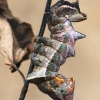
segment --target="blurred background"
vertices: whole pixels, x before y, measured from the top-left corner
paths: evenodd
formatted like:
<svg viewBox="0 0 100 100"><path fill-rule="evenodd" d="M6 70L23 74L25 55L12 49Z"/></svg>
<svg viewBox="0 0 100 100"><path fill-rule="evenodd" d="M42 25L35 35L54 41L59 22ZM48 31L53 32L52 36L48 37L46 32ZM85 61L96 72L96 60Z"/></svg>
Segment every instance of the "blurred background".
<svg viewBox="0 0 100 100"><path fill-rule="evenodd" d="M75 46L76 56L72 58L67 59L66 63L62 66L59 72L68 78L70 77L74 77L76 82L74 94L74 100L100 100L100 44L100 10L100 0L80 0L80 5L81 11L87 14L88 18L86 21L81 22L77 23L73 23L74 29L86 35L86 38L85 38L81 40L77 41ZM44 11L45 5L47 0L8 0L8 2L9 6L12 11L13 15L19 18L23 21L27 22L31 24L35 35L38 35ZM18 100L23 84L23 82L20 76L17 72L13 74L10 73L9 67L4 65L4 58L1 54L0 56L0 67L1 65L0 72L0 100ZM28 92L26 96L25 100L52 100L48 95L44 94L38 90L38 89L34 84L30 84ZM30 60L23 62L20 68L26 76L30 64ZM50 33L47 28L46 28L44 36L49 37ZM52 4L53 4L58 0L51 0L53 1ZM71 2L75 0L69 0Z"/></svg>

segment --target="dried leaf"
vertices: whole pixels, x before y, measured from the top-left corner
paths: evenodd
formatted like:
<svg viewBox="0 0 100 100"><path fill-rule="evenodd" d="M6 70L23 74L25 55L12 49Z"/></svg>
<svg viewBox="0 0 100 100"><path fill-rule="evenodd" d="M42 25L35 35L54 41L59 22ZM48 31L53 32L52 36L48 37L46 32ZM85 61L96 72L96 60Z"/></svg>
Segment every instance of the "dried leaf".
<svg viewBox="0 0 100 100"><path fill-rule="evenodd" d="M19 69L19 67L22 62L23 61L28 59L29 58L29 54L32 53L34 48L33 47L34 43L36 39L36 37L33 32L30 24L29 24L25 22L20 22L17 17L16 19L12 14L9 8L8 7L7 1L5 0L0 0L0 51L5 57L6 58L5 63L6 64L10 66L11 72L12 72L16 71L14 67L12 66L13 62Z"/></svg>
<svg viewBox="0 0 100 100"><path fill-rule="evenodd" d="M10 25L11 26L13 31L14 31L14 34L20 46L20 47L24 49L26 46L27 48L29 53L33 52L33 47L36 37L33 33L31 26L31 25L25 22L21 23L17 22L19 21L15 19L8 19L8 21Z"/></svg>
<svg viewBox="0 0 100 100"><path fill-rule="evenodd" d="M8 5L6 0L0 0L0 12L2 13L8 9ZM2 12L1 11L2 11Z"/></svg>

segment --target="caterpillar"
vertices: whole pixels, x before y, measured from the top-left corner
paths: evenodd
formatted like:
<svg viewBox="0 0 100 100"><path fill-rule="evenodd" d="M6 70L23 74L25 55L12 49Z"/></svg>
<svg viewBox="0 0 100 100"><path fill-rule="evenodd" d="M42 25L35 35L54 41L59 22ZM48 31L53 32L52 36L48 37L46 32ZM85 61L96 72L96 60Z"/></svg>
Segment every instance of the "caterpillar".
<svg viewBox="0 0 100 100"><path fill-rule="evenodd" d="M33 83L36 84L40 91L47 94L54 100L73 100L73 96L74 90L75 82L74 78L66 78L62 75L57 73L59 72L60 66L64 64L66 60L66 58L75 56L75 52L74 47L76 40L83 38L85 38L85 35L78 32L74 30L73 26L72 26L71 22L79 22L87 19L87 18L86 14L82 13L80 10L79 6L79 2L76 0L76 2L71 3L67 1L61 0L58 1L58 2L53 5L47 15L48 16L48 20L47 22L49 31L51 32L50 37L51 38L41 37L36 40L41 44L36 44L34 48L35 48L34 51L37 51L38 54L31 53L30 58L35 65L36 65L33 71L33 72L28 75L27 80L28 80ZM68 17L65 16L68 15Z"/></svg>

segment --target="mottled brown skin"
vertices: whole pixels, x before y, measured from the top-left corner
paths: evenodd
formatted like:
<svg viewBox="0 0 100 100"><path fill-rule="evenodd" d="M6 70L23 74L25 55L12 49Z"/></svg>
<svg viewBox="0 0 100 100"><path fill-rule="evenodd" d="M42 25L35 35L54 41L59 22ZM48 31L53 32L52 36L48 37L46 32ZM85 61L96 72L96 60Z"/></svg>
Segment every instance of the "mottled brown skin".
<svg viewBox="0 0 100 100"><path fill-rule="evenodd" d="M50 11L48 14L48 27L51 33L52 36L52 34L56 35L56 38L51 39L43 37L42 37L38 39L39 43L41 43L44 45L37 45L36 43L35 51L37 51L38 54L35 54L32 54L34 55L30 57L33 62L37 64L36 65L43 67L41 64L42 64L42 60L40 60L38 55L47 57L48 58L53 62L52 66L47 66L47 69L45 75L46 75L43 79L42 75L41 78L37 78L29 79L30 82L36 84L40 91L41 91L46 94L47 94L54 100L73 100L74 88L75 82L73 78L68 79L63 76L60 74L53 76L51 73L51 76L48 76L48 70L52 72L58 72L61 65L64 63L67 57L74 56L74 50L73 48L76 40L85 37L84 35L82 36L79 32L80 36L79 38L77 35L76 36L72 36L72 39L70 34L74 35L73 34L78 34L74 31L74 30L70 22L70 21L75 22L77 22L82 21L86 19L86 15L83 13L81 13L78 3L78 2L71 3L67 1L63 0L61 0L59 1L51 7ZM52 58L48 57L48 54L50 57L49 51L51 54L52 55L51 51L49 50L49 46L50 47L56 50L56 52ZM67 45L67 46L68 47L64 49L63 47L66 47L66 46L62 46L61 48L57 49L58 45L57 41L59 41L59 45L60 43L60 42ZM58 37L57 35L59 34L63 34L64 31L66 33L66 37L65 37L62 35ZM73 8L68 9L64 6L62 5L68 5L72 7ZM64 52L67 52L63 55L65 56L65 60L60 58ZM71 47L73 47L68 51L64 51L68 49L69 49L68 42ZM70 17L68 18L65 17L66 14ZM32 74L29 74L29 77L33 77L32 76ZM66 21L68 25L63 24L65 23ZM66 30L68 30L68 35L66 31ZM55 39L56 40L52 42L53 39ZM66 29L64 28L66 25ZM72 34L71 31L72 32L74 32L74 33ZM33 75L34 77L35 75L35 74ZM71 9L74 8L76 9ZM68 10L67 12L65 11ZM62 61L63 63L61 63ZM73 15L70 15L71 14ZM69 41L70 40L72 41ZM71 43L73 44L70 44ZM62 52L59 52L60 51ZM38 74L37 75L38 77Z"/></svg>

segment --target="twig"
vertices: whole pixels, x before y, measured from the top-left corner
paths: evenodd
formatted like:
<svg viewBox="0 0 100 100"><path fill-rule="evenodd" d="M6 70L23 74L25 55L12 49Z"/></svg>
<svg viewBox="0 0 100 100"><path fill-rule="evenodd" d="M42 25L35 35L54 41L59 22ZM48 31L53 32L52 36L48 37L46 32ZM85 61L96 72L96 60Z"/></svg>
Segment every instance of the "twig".
<svg viewBox="0 0 100 100"><path fill-rule="evenodd" d="M28 90L29 83L26 79L26 82L25 82L20 95L19 100L24 100L25 97ZM44 14L41 26L38 37L42 37L44 33L45 27L46 27L47 17L45 13ZM45 12L49 12L50 8L50 7L52 0L47 0L46 7L45 8ZM30 67L28 73L28 74L32 72L34 68L34 65L31 61Z"/></svg>
<svg viewBox="0 0 100 100"><path fill-rule="evenodd" d="M14 68L16 69L22 78L25 85L25 80L26 82L25 77L24 75L17 66L13 63L12 63L8 57L7 60L8 58Z"/></svg>
<svg viewBox="0 0 100 100"><path fill-rule="evenodd" d="M25 80L26 82L24 74L19 70L19 67L18 69L16 65L12 63L13 66L18 72L22 78L25 85Z"/></svg>

